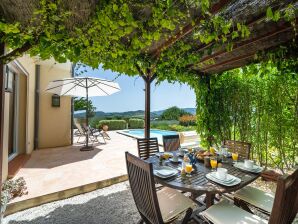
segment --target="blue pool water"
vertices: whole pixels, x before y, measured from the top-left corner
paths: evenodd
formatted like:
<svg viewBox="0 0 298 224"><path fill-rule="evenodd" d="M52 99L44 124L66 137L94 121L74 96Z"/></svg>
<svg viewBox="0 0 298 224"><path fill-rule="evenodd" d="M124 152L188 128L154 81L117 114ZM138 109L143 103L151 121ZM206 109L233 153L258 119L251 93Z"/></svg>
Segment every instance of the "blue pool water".
<svg viewBox="0 0 298 224"><path fill-rule="evenodd" d="M150 137L157 137L158 139L159 144L162 144L162 136L169 135L173 135L178 134L177 132L173 131L161 130L155 129L151 129L150 132ZM144 138L144 129L131 129L127 130L119 131L119 133L127 135L132 137L139 138Z"/></svg>

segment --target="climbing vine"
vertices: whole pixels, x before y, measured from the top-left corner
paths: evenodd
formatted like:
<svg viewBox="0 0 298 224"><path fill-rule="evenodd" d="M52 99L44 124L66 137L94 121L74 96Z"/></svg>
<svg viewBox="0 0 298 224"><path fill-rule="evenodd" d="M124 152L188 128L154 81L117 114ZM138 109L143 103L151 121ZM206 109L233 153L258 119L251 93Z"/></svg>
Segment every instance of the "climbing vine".
<svg viewBox="0 0 298 224"><path fill-rule="evenodd" d="M161 40L167 40L172 37L187 24L191 24L195 29L187 36L204 44L214 43L209 49L210 53L214 47L224 44L228 51L232 49L234 40L246 38L250 35L250 29L246 24L230 19L223 13L212 14L210 10L214 1L210 0L196 1L185 0L149 1L128 1L122 0L100 1L91 17L82 24L78 24L70 22L75 12L64 10L62 0L41 0L30 21L25 25L19 22L7 23L4 18L0 18L0 41L6 43L13 51L7 56L0 56L0 60L9 61L27 51L32 56L38 56L42 59L53 57L59 62L71 61L75 63L79 62L95 68L102 64L104 68L130 75L135 75L139 73L135 65L137 64L143 69L154 67L158 73L158 77L161 81L165 79L183 81L188 77L183 73L189 63L197 63L203 54L194 49L193 44L181 39L175 42L169 47L162 49L159 54L152 57L150 49L154 44ZM282 19L292 22L294 28L297 8L289 4L283 10L267 8L266 18L276 22ZM192 15L194 10L198 11L201 16L197 18ZM212 63L212 61L207 61L203 63Z"/></svg>
<svg viewBox="0 0 298 224"><path fill-rule="evenodd" d="M197 98L197 129L201 136L203 145L220 145L224 139L229 139L250 142L252 143L252 150L251 154L252 158L257 160L263 165L276 166L282 170L291 168L298 163L298 63L296 57L285 59L285 49L282 48L276 52L266 54L268 60L261 63L252 64L244 67L225 72L222 74L208 77L201 77L197 84L195 90ZM283 54L282 58L278 57Z"/></svg>

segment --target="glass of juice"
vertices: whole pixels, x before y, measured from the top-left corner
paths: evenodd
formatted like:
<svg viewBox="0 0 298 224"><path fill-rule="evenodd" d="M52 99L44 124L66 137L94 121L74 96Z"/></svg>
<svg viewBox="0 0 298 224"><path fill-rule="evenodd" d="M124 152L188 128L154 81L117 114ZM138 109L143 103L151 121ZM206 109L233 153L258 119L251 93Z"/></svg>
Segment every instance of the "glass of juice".
<svg viewBox="0 0 298 224"><path fill-rule="evenodd" d="M168 160L170 156L170 154L168 153L164 153L163 155L166 161L167 160Z"/></svg>
<svg viewBox="0 0 298 224"><path fill-rule="evenodd" d="M232 158L235 163L237 163L238 159L238 153L236 152L234 153L232 153Z"/></svg>
<svg viewBox="0 0 298 224"><path fill-rule="evenodd" d="M191 177L191 173L193 169L192 166L192 164L188 163L185 165L185 172L186 172L188 177Z"/></svg>
<svg viewBox="0 0 298 224"><path fill-rule="evenodd" d="M217 158L211 158L210 160L210 164L213 171L215 171L217 167Z"/></svg>

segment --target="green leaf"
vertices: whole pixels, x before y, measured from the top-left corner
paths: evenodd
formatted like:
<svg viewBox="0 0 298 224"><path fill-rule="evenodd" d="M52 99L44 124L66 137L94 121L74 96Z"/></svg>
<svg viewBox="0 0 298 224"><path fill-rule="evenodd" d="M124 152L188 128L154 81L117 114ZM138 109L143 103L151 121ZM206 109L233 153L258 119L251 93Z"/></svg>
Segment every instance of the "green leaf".
<svg viewBox="0 0 298 224"><path fill-rule="evenodd" d="M232 34L232 39L236 39L235 38L239 37L239 35L237 31L233 31Z"/></svg>
<svg viewBox="0 0 298 224"><path fill-rule="evenodd" d="M113 11L116 12L117 12L118 8L119 7L115 4L113 4Z"/></svg>
<svg viewBox="0 0 298 224"><path fill-rule="evenodd" d="M266 11L266 17L269 19L273 19L273 13L271 7L268 7Z"/></svg>

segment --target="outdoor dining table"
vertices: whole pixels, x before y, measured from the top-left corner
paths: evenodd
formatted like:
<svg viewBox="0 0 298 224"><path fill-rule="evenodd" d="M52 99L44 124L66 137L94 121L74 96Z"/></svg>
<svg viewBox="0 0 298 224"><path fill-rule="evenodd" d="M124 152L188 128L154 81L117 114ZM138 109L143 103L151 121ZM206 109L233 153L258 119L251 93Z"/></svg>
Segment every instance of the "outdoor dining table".
<svg viewBox="0 0 298 224"><path fill-rule="evenodd" d="M233 175L241 179L241 183L237 185L233 186L224 186L217 183L211 181L206 178L206 174L212 172L211 168L205 167L204 163L198 162L196 164L196 170L192 173L191 177L181 177L180 172L175 176L165 179L155 176L155 180L160 184L168 187L184 191L185 192L191 192L193 199L203 194L206 194L206 208L210 207L214 202L215 195L218 193L226 193L233 192L244 187L257 179L261 174L243 171L233 166L232 160L228 159L227 162L222 164L222 167L227 169L229 174ZM147 160L153 164L153 168L157 169L161 166L168 166L177 170L181 167L181 163L173 163L168 160L162 162L161 164L158 156L150 156Z"/></svg>

